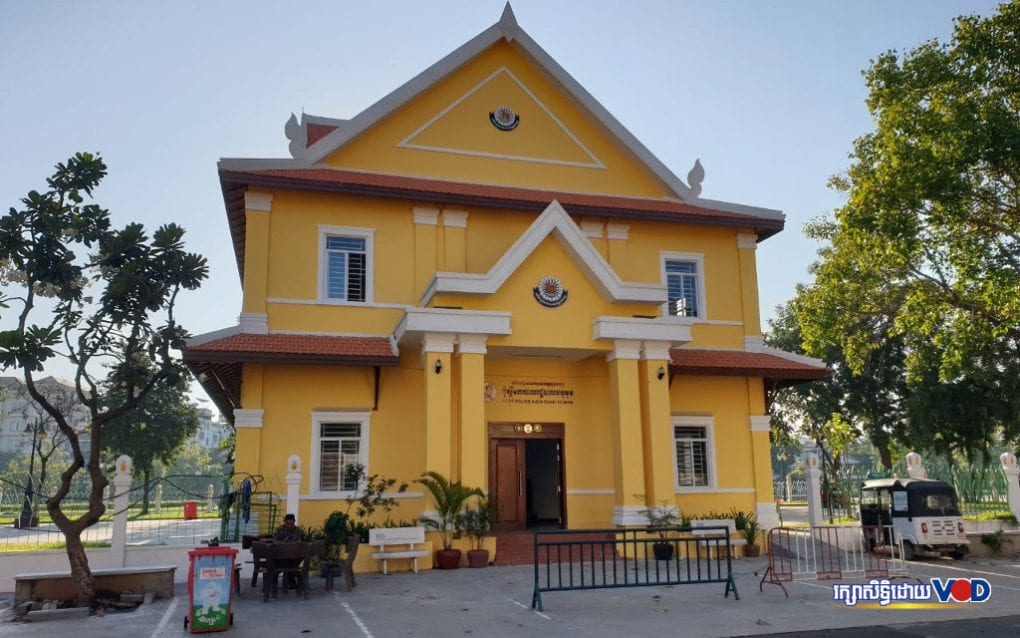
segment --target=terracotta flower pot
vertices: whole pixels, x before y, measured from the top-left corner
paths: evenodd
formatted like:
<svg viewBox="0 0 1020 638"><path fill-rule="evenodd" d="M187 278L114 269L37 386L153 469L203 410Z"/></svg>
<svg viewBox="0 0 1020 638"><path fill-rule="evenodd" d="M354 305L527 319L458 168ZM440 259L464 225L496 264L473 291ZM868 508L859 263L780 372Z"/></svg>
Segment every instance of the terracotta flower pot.
<svg viewBox="0 0 1020 638"><path fill-rule="evenodd" d="M487 566L489 561L489 551L486 549L480 549L476 550L467 550L467 559L470 568L482 568Z"/></svg>
<svg viewBox="0 0 1020 638"><path fill-rule="evenodd" d="M745 557L756 557L760 556L760 547L754 544L749 544L744 546L744 553Z"/></svg>
<svg viewBox="0 0 1020 638"><path fill-rule="evenodd" d="M435 558L436 564L439 569L455 569L459 567L461 555L461 550L457 549L450 549L448 550L442 549L435 552Z"/></svg>

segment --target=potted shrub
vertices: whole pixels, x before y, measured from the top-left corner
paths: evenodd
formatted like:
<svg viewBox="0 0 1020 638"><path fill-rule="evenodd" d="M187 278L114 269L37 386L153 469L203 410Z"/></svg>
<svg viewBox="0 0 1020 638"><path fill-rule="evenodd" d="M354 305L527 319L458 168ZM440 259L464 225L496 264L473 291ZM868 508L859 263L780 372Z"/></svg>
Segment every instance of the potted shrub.
<svg viewBox="0 0 1020 638"><path fill-rule="evenodd" d="M345 473L345 484L355 483L358 487L356 494L345 498L346 508L342 510L335 510L325 519L321 530L315 530L315 537L308 540L324 540L323 564L334 565L340 560L341 552L346 548L349 537L357 536L361 542L368 542L368 519L378 510L384 511L388 522L390 513L397 503L396 499L386 495L391 489L399 493L405 493L409 485L405 483L396 486L397 480L376 475L367 475L364 466L356 464L346 466Z"/></svg>
<svg viewBox="0 0 1020 638"><path fill-rule="evenodd" d="M669 504L669 500L664 500L661 505L651 505L639 511L648 519L648 531L657 533L660 539L652 545L654 558L659 561L671 561L675 552L675 545L665 540L668 531L679 526L681 522L677 507Z"/></svg>
<svg viewBox="0 0 1020 638"><path fill-rule="evenodd" d="M430 493L436 505L436 518L423 518L422 526L439 532L443 549L435 551L436 564L441 569L453 569L459 566L461 550L452 548L453 533L459 532L459 515L470 497L484 498L484 493L478 488L468 488L458 481L454 483L438 472L430 471L423 474L418 480Z"/></svg>
<svg viewBox="0 0 1020 638"><path fill-rule="evenodd" d="M760 548L756 543L759 534L763 531L757 516L755 512L745 512L733 510L734 526L738 532L742 535L746 542L744 553L745 557L756 557L760 555Z"/></svg>
<svg viewBox="0 0 1020 638"><path fill-rule="evenodd" d="M473 568L481 568L487 566L489 559L489 551L481 546L485 537L491 528L490 506L486 499L480 498L475 508L470 507L460 512L458 516L457 526L469 537L472 549L468 550L467 555L468 565Z"/></svg>

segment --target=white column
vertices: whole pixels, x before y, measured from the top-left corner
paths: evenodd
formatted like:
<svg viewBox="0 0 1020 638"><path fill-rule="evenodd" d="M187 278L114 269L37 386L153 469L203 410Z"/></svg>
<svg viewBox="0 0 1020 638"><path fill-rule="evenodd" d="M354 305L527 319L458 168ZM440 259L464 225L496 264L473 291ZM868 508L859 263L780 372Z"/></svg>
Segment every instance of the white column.
<svg viewBox="0 0 1020 638"><path fill-rule="evenodd" d="M163 483L161 482L155 487L155 514L162 514L163 487Z"/></svg>
<svg viewBox="0 0 1020 638"><path fill-rule="evenodd" d="M116 461L116 472L112 480L112 486L114 493L113 505L114 515L112 526L111 551L112 565L116 567L125 567L125 554L127 527L127 520L130 491L132 480L132 459L126 455L121 455Z"/></svg>
<svg viewBox="0 0 1020 638"><path fill-rule="evenodd" d="M811 526L821 526L823 523L823 512L820 488L821 471L818 458L814 452L809 452L804 455L804 467L807 484L807 490L809 522Z"/></svg>
<svg viewBox="0 0 1020 638"><path fill-rule="evenodd" d="M296 523L300 524L299 505L299 490L302 477L301 469L302 465L301 459L298 455L294 454L288 458L287 465L288 470L285 476L285 480L287 487L287 492L285 513L291 513L295 515L296 519Z"/></svg>
<svg viewBox="0 0 1020 638"><path fill-rule="evenodd" d="M1018 465L1017 457L1011 452L1006 452L999 456L1002 468L1006 478L1008 501L1010 509L1013 515L1020 520L1020 482L1018 482L1018 476L1020 476L1020 468Z"/></svg>
<svg viewBox="0 0 1020 638"><path fill-rule="evenodd" d="M912 452L906 455L907 470L910 478L915 479L927 479L927 474L923 463L923 459L921 455L915 452Z"/></svg>

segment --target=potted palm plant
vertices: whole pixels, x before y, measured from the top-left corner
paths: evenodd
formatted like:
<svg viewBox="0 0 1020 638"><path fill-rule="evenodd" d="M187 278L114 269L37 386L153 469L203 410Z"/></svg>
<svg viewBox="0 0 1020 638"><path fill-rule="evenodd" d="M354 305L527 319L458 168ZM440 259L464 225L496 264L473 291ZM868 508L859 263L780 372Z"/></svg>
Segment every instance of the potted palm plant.
<svg viewBox="0 0 1020 638"><path fill-rule="evenodd" d="M648 519L648 531L657 533L660 540L654 543L652 547L655 560L666 561L672 560L675 550L675 544L665 541L668 530L680 526L681 520L676 505L668 505L669 501L662 501L662 505L651 505L639 511Z"/></svg>
<svg viewBox="0 0 1020 638"><path fill-rule="evenodd" d="M471 497L484 497L484 493L478 488L468 488L458 481L454 483L438 472L428 471L417 480L430 492L436 505L436 517L423 517L422 525L439 533L443 549L435 552L436 564L441 569L453 569L459 566L461 550L452 548L453 533L459 532L459 514Z"/></svg>
<svg viewBox="0 0 1020 638"><path fill-rule="evenodd" d="M740 519L735 518L735 526L744 538L746 542L744 553L745 557L756 557L760 555L760 547L756 544L758 536L763 532L757 515L754 511L747 513L743 513Z"/></svg>
<svg viewBox="0 0 1020 638"><path fill-rule="evenodd" d="M489 561L489 551L481 546L491 527L490 505L485 498L480 498L476 506L465 509L459 513L457 525L470 539L472 548L467 551L468 566L475 568L485 567Z"/></svg>

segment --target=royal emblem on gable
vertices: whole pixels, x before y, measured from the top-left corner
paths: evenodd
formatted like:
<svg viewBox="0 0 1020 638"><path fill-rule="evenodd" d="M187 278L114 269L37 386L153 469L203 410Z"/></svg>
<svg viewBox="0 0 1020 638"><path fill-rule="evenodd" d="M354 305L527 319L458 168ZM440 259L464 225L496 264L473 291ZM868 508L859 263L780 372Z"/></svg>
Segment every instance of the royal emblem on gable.
<svg viewBox="0 0 1020 638"><path fill-rule="evenodd" d="M513 131L518 125L521 117L509 106L498 106L494 111L489 113L490 121L497 129L504 131Z"/></svg>
<svg viewBox="0 0 1020 638"><path fill-rule="evenodd" d="M557 278L550 276L546 276L540 280L539 284L533 290L534 297L541 305L552 308L560 306L567 300L568 292L564 288L562 284Z"/></svg>

